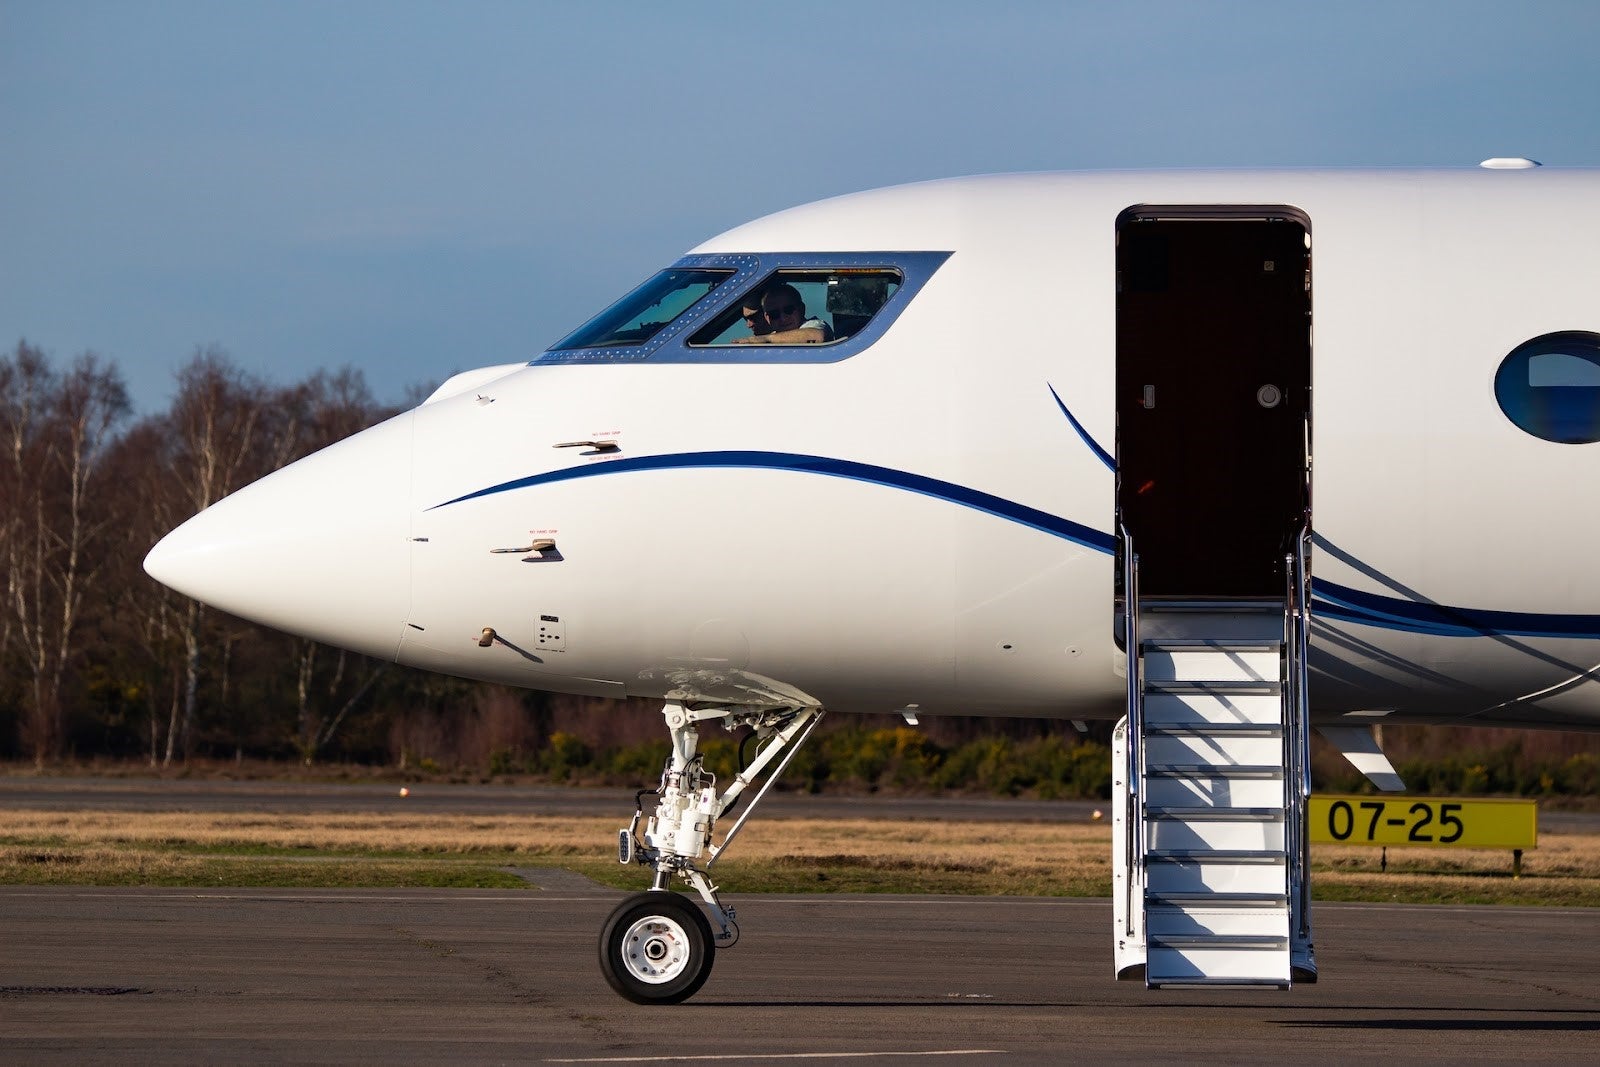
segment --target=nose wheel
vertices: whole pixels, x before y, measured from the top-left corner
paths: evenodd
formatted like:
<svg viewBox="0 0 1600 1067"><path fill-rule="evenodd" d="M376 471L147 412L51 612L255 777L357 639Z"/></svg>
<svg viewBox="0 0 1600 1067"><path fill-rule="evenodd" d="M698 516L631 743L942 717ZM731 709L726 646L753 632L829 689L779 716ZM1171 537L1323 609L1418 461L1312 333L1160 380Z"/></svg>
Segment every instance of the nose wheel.
<svg viewBox="0 0 1600 1067"><path fill-rule="evenodd" d="M604 925L599 945L600 966L609 985L622 996L637 1004L676 1004L695 994L709 977L715 957L715 944L708 919L696 904L673 892L655 891L632 895L614 909Z"/></svg>

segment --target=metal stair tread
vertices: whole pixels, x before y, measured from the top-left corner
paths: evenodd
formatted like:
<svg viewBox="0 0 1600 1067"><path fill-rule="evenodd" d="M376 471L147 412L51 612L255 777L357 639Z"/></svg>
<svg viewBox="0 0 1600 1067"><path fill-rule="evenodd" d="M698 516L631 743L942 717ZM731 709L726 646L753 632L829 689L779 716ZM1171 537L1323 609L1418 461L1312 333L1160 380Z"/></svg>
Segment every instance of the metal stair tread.
<svg viewBox="0 0 1600 1067"><path fill-rule="evenodd" d="M1221 653L1282 653L1283 647L1282 642L1267 642L1256 640L1238 640L1210 638L1151 638L1140 641L1142 651L1171 651L1180 652L1213 651Z"/></svg>
<svg viewBox="0 0 1600 1067"><path fill-rule="evenodd" d="M1280 765L1173 764L1147 765L1145 772L1146 777L1157 777L1173 779L1242 778L1269 779L1284 777L1284 768Z"/></svg>
<svg viewBox="0 0 1600 1067"><path fill-rule="evenodd" d="M1285 907L1287 903L1286 894L1277 892L1259 893L1194 890L1176 891L1147 890L1145 896L1147 905L1167 906L1201 905L1219 908L1260 909Z"/></svg>
<svg viewBox="0 0 1600 1067"><path fill-rule="evenodd" d="M1284 814L1283 808L1260 807L1238 808L1195 806L1162 806L1146 804L1143 811L1147 818L1162 819L1192 819L1198 821L1246 821L1275 822L1282 821Z"/></svg>
<svg viewBox="0 0 1600 1067"><path fill-rule="evenodd" d="M1167 693L1183 695L1199 694L1225 696L1248 695L1278 695L1282 688L1280 681L1267 679L1255 680L1160 680L1144 679L1143 686L1145 693Z"/></svg>
<svg viewBox="0 0 1600 1067"><path fill-rule="evenodd" d="M1290 981L1278 976L1265 976L1252 978L1204 977L1185 977L1177 976L1166 978L1152 976L1146 981L1149 988L1176 989L1195 987L1234 987L1243 988L1250 987L1273 988L1284 990L1291 988Z"/></svg>
<svg viewBox="0 0 1600 1067"><path fill-rule="evenodd" d="M1145 723L1144 735L1189 736L1195 735L1272 737L1282 734L1282 724L1273 723L1190 721L1179 722Z"/></svg>
<svg viewBox="0 0 1600 1067"><path fill-rule="evenodd" d="M1199 863L1281 865L1288 861L1285 852L1281 850L1193 849L1149 849L1146 854L1146 862L1165 863Z"/></svg>
<svg viewBox="0 0 1600 1067"><path fill-rule="evenodd" d="M1202 598L1166 599L1155 597L1141 597L1137 602L1141 614L1183 613L1202 612L1208 613L1281 614L1284 606L1282 598L1249 598L1208 599Z"/></svg>
<svg viewBox="0 0 1600 1067"><path fill-rule="evenodd" d="M1222 949L1233 948L1245 949L1286 948L1290 938L1282 935L1242 935L1238 934L1220 935L1170 935L1150 934L1146 943L1153 947Z"/></svg>

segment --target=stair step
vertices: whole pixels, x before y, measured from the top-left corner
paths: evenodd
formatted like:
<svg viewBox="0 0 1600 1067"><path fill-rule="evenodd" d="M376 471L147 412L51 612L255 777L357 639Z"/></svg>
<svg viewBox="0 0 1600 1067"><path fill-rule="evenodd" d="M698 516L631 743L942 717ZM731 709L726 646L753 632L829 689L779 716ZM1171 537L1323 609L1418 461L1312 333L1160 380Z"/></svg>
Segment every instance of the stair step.
<svg viewBox="0 0 1600 1067"><path fill-rule="evenodd" d="M1180 978L1166 978L1147 979L1147 988L1173 988L1232 987L1236 988L1251 987L1271 988L1285 990L1291 988L1290 982L1274 977L1245 978L1205 977ZM1314 976L1308 981L1315 982Z"/></svg>
<svg viewBox="0 0 1600 1067"><path fill-rule="evenodd" d="M1149 937L1200 937L1263 936L1288 937L1290 931L1289 908L1283 903L1250 904L1246 902L1213 906L1203 900L1184 903L1167 903L1146 899L1145 904L1146 932ZM1284 900L1280 891L1278 901Z"/></svg>
<svg viewBox="0 0 1600 1067"><path fill-rule="evenodd" d="M1280 765L1226 765L1204 764L1163 764L1147 766L1145 772L1146 778L1235 779L1281 779L1285 773Z"/></svg>
<svg viewBox="0 0 1600 1067"><path fill-rule="evenodd" d="M1145 803L1158 809L1185 806L1203 806L1208 812L1277 807L1284 803L1284 783L1281 777L1205 775L1147 775L1144 790Z"/></svg>
<svg viewBox="0 0 1600 1067"><path fill-rule="evenodd" d="M1229 894L1252 893L1281 898L1286 892L1287 858L1282 853L1218 850L1211 852L1185 852L1185 858L1167 858L1158 854L1147 854L1146 893L1165 900L1175 894Z"/></svg>
<svg viewBox="0 0 1600 1067"><path fill-rule="evenodd" d="M1269 906L1278 907L1287 906L1287 896L1282 892L1218 892L1202 890L1157 892L1152 890L1146 893L1147 904L1178 906L1198 905L1206 909L1236 907L1265 908Z"/></svg>
<svg viewBox="0 0 1600 1067"><path fill-rule="evenodd" d="M1282 852L1245 850L1151 849L1147 851L1147 860L1157 863L1208 863L1282 865L1286 858Z"/></svg>
<svg viewBox="0 0 1600 1067"><path fill-rule="evenodd" d="M1282 735L1282 726L1276 723L1228 722L1176 723L1145 723L1145 735L1170 736L1244 737L1276 737Z"/></svg>
<svg viewBox="0 0 1600 1067"><path fill-rule="evenodd" d="M1271 653L1275 656L1283 653L1283 641L1237 641L1226 638L1202 637L1155 637L1139 643L1139 647L1147 651L1169 651L1173 653L1191 653L1197 651L1216 653Z"/></svg>
<svg viewBox="0 0 1600 1067"><path fill-rule="evenodd" d="M1206 821L1267 822L1282 822L1283 810L1277 807L1262 807L1223 809L1193 806L1159 806L1146 804L1145 811L1147 818L1157 819Z"/></svg>
<svg viewBox="0 0 1600 1067"><path fill-rule="evenodd" d="M1164 598L1145 596L1138 601L1142 613L1174 613L1199 612L1237 614L1268 614L1281 617L1284 606L1283 599L1274 597L1208 598L1202 597L1182 597Z"/></svg>
<svg viewBox="0 0 1600 1067"><path fill-rule="evenodd" d="M1264 643L1282 641L1284 633L1284 605L1281 598L1242 601L1209 599L1175 600L1152 600L1145 598L1140 602L1139 623L1140 636L1147 639L1220 639ZM1119 626L1123 612L1118 606Z"/></svg>
<svg viewBox="0 0 1600 1067"><path fill-rule="evenodd" d="M1198 644L1175 648L1169 647L1164 642L1150 642L1143 646L1142 675L1153 681L1195 680L1214 681L1278 681L1281 671L1281 651L1240 650L1213 644Z"/></svg>
<svg viewBox="0 0 1600 1067"><path fill-rule="evenodd" d="M1282 809L1189 808L1185 809L1162 809L1147 819L1147 839L1149 847L1162 850L1283 851L1286 835ZM1168 815L1163 812L1185 810L1185 815Z"/></svg>
<svg viewBox="0 0 1600 1067"><path fill-rule="evenodd" d="M1144 691L1146 695L1158 693L1181 695L1207 695L1215 697L1262 695L1276 697L1281 693L1281 683L1275 680L1197 680L1153 679L1146 677L1144 681Z"/></svg>
<svg viewBox="0 0 1600 1067"><path fill-rule="evenodd" d="M1237 730L1221 731L1183 727L1175 729L1147 729L1143 757L1146 766L1201 764L1221 767L1281 764L1283 757L1283 741L1276 727L1248 726Z"/></svg>
<svg viewBox="0 0 1600 1067"><path fill-rule="evenodd" d="M1146 729L1156 726L1210 723L1242 723L1275 724L1280 723L1282 714L1281 697L1275 686L1271 691L1222 692L1212 689L1198 689L1187 683L1179 683L1185 686L1181 691L1146 686L1143 704Z"/></svg>
<svg viewBox="0 0 1600 1067"><path fill-rule="evenodd" d="M1222 949L1230 948L1253 949L1268 947L1287 948L1289 938L1276 935L1172 936L1151 936L1149 943L1154 946L1173 948L1199 948Z"/></svg>
<svg viewBox="0 0 1600 1067"><path fill-rule="evenodd" d="M1215 986L1270 986L1286 988L1290 985L1290 955L1287 945L1215 944L1189 945L1180 947L1152 944L1149 949L1146 970L1146 984L1151 987L1200 985Z"/></svg>

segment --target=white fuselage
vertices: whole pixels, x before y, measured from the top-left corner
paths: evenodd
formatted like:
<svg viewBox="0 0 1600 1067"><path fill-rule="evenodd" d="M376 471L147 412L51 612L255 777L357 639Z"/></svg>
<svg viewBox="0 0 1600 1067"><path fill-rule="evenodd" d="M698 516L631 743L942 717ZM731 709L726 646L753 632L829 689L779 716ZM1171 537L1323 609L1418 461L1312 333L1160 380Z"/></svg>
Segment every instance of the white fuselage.
<svg viewBox="0 0 1600 1067"><path fill-rule="evenodd" d="M150 572L178 589L246 618L426 669L560 692L889 712L1102 718L1120 714L1125 690L1114 630L1116 475L1066 415L1105 453L1116 455L1116 218L1133 205L1284 205L1308 218L1314 259L1310 440L1315 589L1311 697L1319 719L1387 712L1395 719L1600 726L1600 570L1590 562L1600 531L1600 444L1555 444L1518 429L1496 405L1495 371L1518 344L1553 331L1600 331L1599 173L1478 171L1122 173L971 178L878 191L794 209L727 232L693 254L950 253L874 341L838 361L751 362L731 350L708 362L550 360L452 380L426 404L269 477L179 528L151 554ZM556 445L614 440L614 450Z"/></svg>

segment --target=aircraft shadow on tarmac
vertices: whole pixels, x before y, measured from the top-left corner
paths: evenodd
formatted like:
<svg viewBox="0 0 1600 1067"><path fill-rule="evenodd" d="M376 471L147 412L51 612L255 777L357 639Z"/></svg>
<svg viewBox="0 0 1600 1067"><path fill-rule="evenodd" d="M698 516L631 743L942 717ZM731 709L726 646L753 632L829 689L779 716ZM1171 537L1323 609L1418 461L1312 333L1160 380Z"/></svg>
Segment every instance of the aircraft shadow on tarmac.
<svg viewBox="0 0 1600 1067"><path fill-rule="evenodd" d="M848 999L828 1000L799 998L788 1000L717 1000L708 998L695 1000L676 1006L674 1010L681 1011L697 1008L739 1009L762 1008L858 1008L935 1009L947 1011L953 1008L1026 1008L1085 1009L1094 1006L1086 1003L1042 1000L1004 999L975 999L955 998L934 1000L918 999Z"/></svg>
<svg viewBox="0 0 1600 1067"><path fill-rule="evenodd" d="M1536 1032L1569 1031L1579 1032L1600 1031L1600 1018L1586 1019L1485 1019L1481 1018L1455 1019L1400 1019L1396 1018L1351 1020L1276 1020L1280 1025L1299 1028L1374 1030L1387 1029L1411 1031L1515 1031Z"/></svg>

